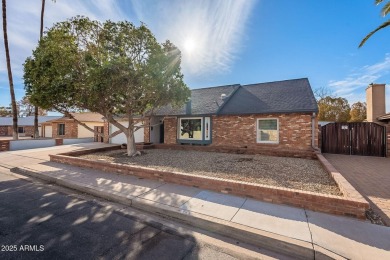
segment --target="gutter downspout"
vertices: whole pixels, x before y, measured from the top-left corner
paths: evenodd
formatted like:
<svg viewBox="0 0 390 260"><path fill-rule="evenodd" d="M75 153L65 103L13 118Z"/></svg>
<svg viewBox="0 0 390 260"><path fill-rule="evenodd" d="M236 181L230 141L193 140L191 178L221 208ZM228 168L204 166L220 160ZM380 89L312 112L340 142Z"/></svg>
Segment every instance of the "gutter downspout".
<svg viewBox="0 0 390 260"><path fill-rule="evenodd" d="M312 127L312 148L317 149L317 146L315 144L315 122L316 114L314 111L311 118L312 120L312 125L311 123Z"/></svg>

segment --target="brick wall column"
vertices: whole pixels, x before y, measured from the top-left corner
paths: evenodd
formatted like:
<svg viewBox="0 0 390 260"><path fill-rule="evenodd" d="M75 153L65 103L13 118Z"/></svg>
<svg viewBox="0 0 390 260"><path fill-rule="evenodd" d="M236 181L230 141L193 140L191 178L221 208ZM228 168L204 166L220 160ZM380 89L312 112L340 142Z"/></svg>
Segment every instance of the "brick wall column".
<svg viewBox="0 0 390 260"><path fill-rule="evenodd" d="M147 126L144 127L144 141L145 143L149 143L150 141L150 120L149 118L145 118L143 124Z"/></svg>
<svg viewBox="0 0 390 260"><path fill-rule="evenodd" d="M8 140L0 140L0 151L9 151L10 147L10 141Z"/></svg>
<svg viewBox="0 0 390 260"><path fill-rule="evenodd" d="M55 144L56 146L63 145L63 138L55 138Z"/></svg>
<svg viewBox="0 0 390 260"><path fill-rule="evenodd" d="M177 142L177 118L175 117L166 117L164 120L164 143L167 144L176 144Z"/></svg>
<svg viewBox="0 0 390 260"><path fill-rule="evenodd" d="M109 132L109 123L108 121L104 121L104 130L103 128L104 132L104 143L109 143L109 139L108 137L110 133Z"/></svg>

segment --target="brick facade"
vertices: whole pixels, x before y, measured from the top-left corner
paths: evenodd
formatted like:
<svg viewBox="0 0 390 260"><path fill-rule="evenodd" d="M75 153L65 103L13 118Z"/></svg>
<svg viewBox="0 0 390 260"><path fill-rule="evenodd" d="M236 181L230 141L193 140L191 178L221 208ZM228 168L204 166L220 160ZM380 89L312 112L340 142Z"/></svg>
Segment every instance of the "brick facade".
<svg viewBox="0 0 390 260"><path fill-rule="evenodd" d="M110 133L109 132L109 125L108 121L104 121L104 127L103 125L104 129L103 128L104 132L104 143L109 143L109 139L108 137Z"/></svg>
<svg viewBox="0 0 390 260"><path fill-rule="evenodd" d="M233 116L212 116L212 145L219 146L230 146L241 147L245 146L249 148L262 147L284 148L305 150L311 148L312 137L311 118L311 114L277 114L255 115ZM257 119L265 119L267 118L276 118L279 122L279 144L271 144L257 143Z"/></svg>
<svg viewBox="0 0 390 260"><path fill-rule="evenodd" d="M0 126L0 136L12 136L13 128L12 126ZM27 136L33 136L34 132L34 126L21 126L21 125L17 127L24 127L24 135Z"/></svg>
<svg viewBox="0 0 390 260"><path fill-rule="evenodd" d="M8 136L12 135L12 127L6 126L0 126L0 136Z"/></svg>
<svg viewBox="0 0 390 260"><path fill-rule="evenodd" d="M209 146L226 146L244 148L251 148L290 149L309 150L312 146L312 118L311 114L303 114L293 113L291 114L277 114L230 116L212 116L212 144ZM257 143L257 119L265 119L267 118L277 118L279 122L279 143L275 144ZM177 117L169 117L164 119L164 144L177 144ZM318 144L318 122L316 118L314 125L316 125L315 134L315 144Z"/></svg>
<svg viewBox="0 0 390 260"><path fill-rule="evenodd" d="M166 117L164 120L164 143L167 144L176 144L177 142L177 117Z"/></svg>
<svg viewBox="0 0 390 260"><path fill-rule="evenodd" d="M147 127L144 127L144 143L149 143L150 141L150 119L144 119L144 121L142 123Z"/></svg>
<svg viewBox="0 0 390 260"><path fill-rule="evenodd" d="M25 136L33 136L34 134L34 126L25 126L24 128Z"/></svg>
<svg viewBox="0 0 390 260"><path fill-rule="evenodd" d="M52 138L77 138L78 136L78 123L75 121L57 121L51 123L52 127ZM58 125L61 124L65 124L65 135L58 135Z"/></svg>

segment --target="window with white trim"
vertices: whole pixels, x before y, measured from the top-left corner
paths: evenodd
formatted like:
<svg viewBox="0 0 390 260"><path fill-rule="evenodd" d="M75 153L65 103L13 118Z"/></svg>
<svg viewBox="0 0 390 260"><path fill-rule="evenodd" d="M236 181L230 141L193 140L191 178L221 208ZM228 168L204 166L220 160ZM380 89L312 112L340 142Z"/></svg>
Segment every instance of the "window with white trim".
<svg viewBox="0 0 390 260"><path fill-rule="evenodd" d="M260 143L279 143L279 124L278 119L266 118L268 119L257 119L257 142Z"/></svg>

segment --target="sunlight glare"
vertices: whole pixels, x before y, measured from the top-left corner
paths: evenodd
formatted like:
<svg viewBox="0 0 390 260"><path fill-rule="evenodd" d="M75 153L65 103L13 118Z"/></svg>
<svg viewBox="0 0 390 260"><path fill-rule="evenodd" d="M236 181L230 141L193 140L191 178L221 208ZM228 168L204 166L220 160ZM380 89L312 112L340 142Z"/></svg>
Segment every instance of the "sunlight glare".
<svg viewBox="0 0 390 260"><path fill-rule="evenodd" d="M187 38L184 43L184 48L185 50L188 54L192 54L195 50L197 46L195 42L192 38Z"/></svg>

